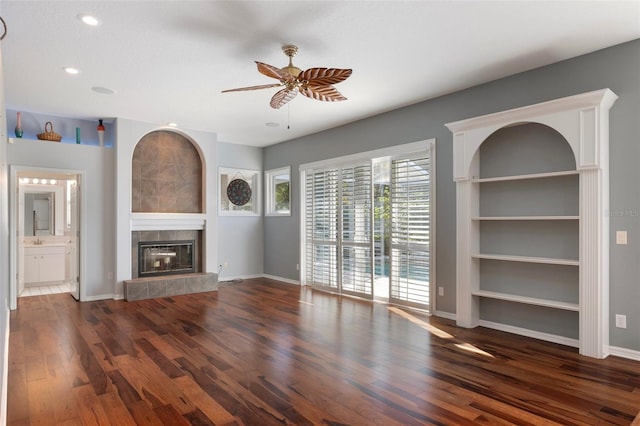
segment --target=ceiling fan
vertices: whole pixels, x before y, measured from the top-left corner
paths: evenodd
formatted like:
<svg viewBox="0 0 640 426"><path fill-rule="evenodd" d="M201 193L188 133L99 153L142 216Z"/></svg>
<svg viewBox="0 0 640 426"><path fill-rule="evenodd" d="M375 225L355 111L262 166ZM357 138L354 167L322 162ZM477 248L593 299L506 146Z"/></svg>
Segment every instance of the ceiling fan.
<svg viewBox="0 0 640 426"><path fill-rule="evenodd" d="M333 85L347 79L352 73L352 69L324 68L310 68L304 71L293 65L292 58L298 51L298 47L294 45L283 45L282 50L289 59L289 64L281 69L277 67L256 61L258 71L262 74L280 80L277 83L224 90L221 93L240 91L245 91L285 86L271 98L270 105L273 109L278 109L293 99L299 92L308 97L316 100L332 102L347 100Z"/></svg>

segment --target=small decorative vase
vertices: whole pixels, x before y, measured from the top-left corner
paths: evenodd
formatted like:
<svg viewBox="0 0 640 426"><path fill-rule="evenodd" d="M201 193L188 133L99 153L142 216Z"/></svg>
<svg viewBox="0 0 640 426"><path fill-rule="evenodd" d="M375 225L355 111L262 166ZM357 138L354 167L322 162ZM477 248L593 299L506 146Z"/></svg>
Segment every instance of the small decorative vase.
<svg viewBox="0 0 640 426"><path fill-rule="evenodd" d="M100 146L104 146L104 137L105 127L103 124L103 120L101 119L99 119L99 123L97 127L97 132Z"/></svg>
<svg viewBox="0 0 640 426"><path fill-rule="evenodd" d="M22 138L23 134L23 130L21 120L21 112L17 112L17 121L15 129L15 136L18 138Z"/></svg>
<svg viewBox="0 0 640 426"><path fill-rule="evenodd" d="M81 144L81 129L80 127L76 127L76 144Z"/></svg>

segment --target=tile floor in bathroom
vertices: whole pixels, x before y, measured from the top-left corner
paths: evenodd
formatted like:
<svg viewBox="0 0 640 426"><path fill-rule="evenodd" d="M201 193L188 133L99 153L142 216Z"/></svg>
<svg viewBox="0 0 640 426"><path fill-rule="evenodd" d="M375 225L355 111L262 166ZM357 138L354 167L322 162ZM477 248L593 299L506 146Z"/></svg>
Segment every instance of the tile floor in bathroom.
<svg viewBox="0 0 640 426"><path fill-rule="evenodd" d="M47 285L36 286L30 287L25 287L23 291L19 297L23 297L41 295L53 294L62 293L66 293L70 292L70 284L65 282L60 282Z"/></svg>

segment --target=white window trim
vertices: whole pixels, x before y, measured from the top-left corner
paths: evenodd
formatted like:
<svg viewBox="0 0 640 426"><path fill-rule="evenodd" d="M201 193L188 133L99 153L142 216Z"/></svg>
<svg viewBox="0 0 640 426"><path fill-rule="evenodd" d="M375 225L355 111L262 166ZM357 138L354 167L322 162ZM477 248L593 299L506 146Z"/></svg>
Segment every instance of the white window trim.
<svg viewBox="0 0 640 426"><path fill-rule="evenodd" d="M289 166L278 168L265 171L265 216L291 216L291 167ZM275 192L274 177L287 173L289 177L289 209L286 211L277 211L275 207Z"/></svg>
<svg viewBox="0 0 640 426"><path fill-rule="evenodd" d="M231 168L232 167L218 167L218 216L261 216L261 173L255 170ZM252 192L251 201L252 210L235 210L230 205L227 209L223 207L223 199L226 195L226 191L223 196L223 188L220 188L222 174L223 175L227 175L232 177L239 176L246 180L249 184Z"/></svg>

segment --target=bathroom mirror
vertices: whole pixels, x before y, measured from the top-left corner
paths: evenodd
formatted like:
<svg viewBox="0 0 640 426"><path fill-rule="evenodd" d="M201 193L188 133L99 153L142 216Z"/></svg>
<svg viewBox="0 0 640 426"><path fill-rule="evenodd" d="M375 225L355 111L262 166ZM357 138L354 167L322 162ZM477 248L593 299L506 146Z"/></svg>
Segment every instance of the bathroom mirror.
<svg viewBox="0 0 640 426"><path fill-rule="evenodd" d="M41 236L64 235L64 200L62 188L58 186L44 185L21 184L20 189L21 202L20 207L21 212L20 216L23 222L21 228L24 236Z"/></svg>
<svg viewBox="0 0 640 426"><path fill-rule="evenodd" d="M27 236L41 236L54 235L54 211L53 207L55 202L55 194L52 192L34 192L32 193L25 193L24 201L25 209L24 221L25 229L24 234Z"/></svg>

